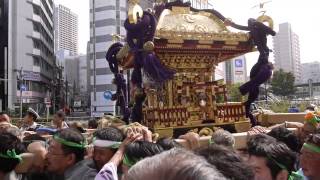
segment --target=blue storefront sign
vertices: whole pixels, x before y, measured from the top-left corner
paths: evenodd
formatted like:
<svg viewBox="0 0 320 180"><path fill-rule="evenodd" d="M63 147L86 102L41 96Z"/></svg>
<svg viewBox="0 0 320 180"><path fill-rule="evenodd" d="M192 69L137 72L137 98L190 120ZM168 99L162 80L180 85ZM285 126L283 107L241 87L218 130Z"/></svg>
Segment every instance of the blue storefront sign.
<svg viewBox="0 0 320 180"><path fill-rule="evenodd" d="M27 87L23 84L21 84L20 87L21 91L26 91L27 89Z"/></svg>
<svg viewBox="0 0 320 180"><path fill-rule="evenodd" d="M105 91L103 95L106 100L111 100L112 98L112 92L110 91Z"/></svg>
<svg viewBox="0 0 320 180"><path fill-rule="evenodd" d="M244 67L243 66L243 60L241 59L236 59L235 62L235 67L240 68Z"/></svg>

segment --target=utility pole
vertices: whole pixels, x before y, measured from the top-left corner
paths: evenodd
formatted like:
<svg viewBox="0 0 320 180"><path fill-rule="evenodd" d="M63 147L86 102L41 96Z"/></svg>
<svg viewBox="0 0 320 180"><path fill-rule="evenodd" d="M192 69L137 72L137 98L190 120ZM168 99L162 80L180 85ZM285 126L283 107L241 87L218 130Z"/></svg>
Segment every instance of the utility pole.
<svg viewBox="0 0 320 180"><path fill-rule="evenodd" d="M93 29L93 82L94 80L93 85L94 87L93 88L94 98L93 111L96 112L96 99L97 101L96 92L96 39L95 22L95 0L91 0L93 1L93 17L92 15L93 19L92 27Z"/></svg>
<svg viewBox="0 0 320 180"><path fill-rule="evenodd" d="M52 86L53 96L53 114L55 114L56 110L55 104L56 102L56 93L57 85L56 80L53 80L53 85L52 83L53 88Z"/></svg>
<svg viewBox="0 0 320 180"><path fill-rule="evenodd" d="M20 94L20 121L22 121L22 111L23 103L22 94L22 90L23 76L22 71L23 73L23 67L21 67L21 69L19 71L19 80Z"/></svg>
<svg viewBox="0 0 320 180"><path fill-rule="evenodd" d="M65 93L66 94L65 97L65 106L68 106L68 81L66 76L66 80L65 84L66 88Z"/></svg>
<svg viewBox="0 0 320 180"><path fill-rule="evenodd" d="M312 79L308 79L309 95L310 100L313 99L313 80Z"/></svg>

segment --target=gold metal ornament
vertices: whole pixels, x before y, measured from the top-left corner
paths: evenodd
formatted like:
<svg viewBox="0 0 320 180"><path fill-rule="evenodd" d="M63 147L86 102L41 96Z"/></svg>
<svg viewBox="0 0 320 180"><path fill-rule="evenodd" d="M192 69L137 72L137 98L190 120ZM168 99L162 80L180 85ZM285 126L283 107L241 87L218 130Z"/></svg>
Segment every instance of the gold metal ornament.
<svg viewBox="0 0 320 180"><path fill-rule="evenodd" d="M130 48L128 44L125 44L120 50L117 54L116 57L119 61L120 60L127 56L129 52Z"/></svg>
<svg viewBox="0 0 320 180"><path fill-rule="evenodd" d="M145 51L152 52L154 49L154 43L151 41L147 41L143 46L143 48Z"/></svg>
<svg viewBox="0 0 320 180"><path fill-rule="evenodd" d="M264 15L262 15L258 17L257 20L258 21L263 23L266 22L268 23L270 28L273 29L274 28L274 24L273 20L270 16Z"/></svg>
<svg viewBox="0 0 320 180"><path fill-rule="evenodd" d="M139 5L140 0L129 0L128 17L129 23L131 24L135 24L137 23L139 18L142 18L143 14L143 10Z"/></svg>
<svg viewBox="0 0 320 180"><path fill-rule="evenodd" d="M128 2L132 4L139 4L140 2L140 0L129 0Z"/></svg>
<svg viewBox="0 0 320 180"><path fill-rule="evenodd" d="M199 133L199 135L200 137L205 136L212 136L214 132L213 130L207 127L203 128L202 128Z"/></svg>

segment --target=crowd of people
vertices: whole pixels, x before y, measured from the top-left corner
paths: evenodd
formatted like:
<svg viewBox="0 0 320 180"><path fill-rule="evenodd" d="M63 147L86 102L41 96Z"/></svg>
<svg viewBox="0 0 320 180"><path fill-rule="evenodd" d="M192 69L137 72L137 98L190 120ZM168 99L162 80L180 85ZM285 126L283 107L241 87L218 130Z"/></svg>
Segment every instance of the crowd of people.
<svg viewBox="0 0 320 180"><path fill-rule="evenodd" d="M82 133L86 130L76 124L69 124L64 121L65 115L60 111L55 114L51 126L46 127L36 123L39 116L34 110L29 109L24 118L22 124L18 127L12 124L9 116L4 113L0 113L0 180L15 180L19 179L36 180L58 180L62 179L71 180L88 180L92 179L101 180L142 180L146 179L161 180L299 180L320 180L320 136L319 123L304 122L305 124L290 122L276 125L267 129L258 126L249 131L246 149L237 149L234 136L226 130L219 129L214 132L206 146L201 146L199 135L191 131L179 137L189 143L187 147L181 145L178 140L170 138L163 138L155 139L149 129L143 126L125 126L126 130L110 125L98 125L98 121L89 121L88 126L92 133ZM286 128L297 128L297 131L291 131Z"/></svg>

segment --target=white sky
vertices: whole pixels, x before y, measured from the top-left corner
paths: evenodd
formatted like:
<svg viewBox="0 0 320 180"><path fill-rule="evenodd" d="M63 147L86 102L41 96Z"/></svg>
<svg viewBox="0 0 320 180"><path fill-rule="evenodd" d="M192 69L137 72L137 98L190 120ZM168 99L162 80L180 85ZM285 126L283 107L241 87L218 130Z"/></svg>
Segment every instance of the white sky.
<svg viewBox="0 0 320 180"><path fill-rule="evenodd" d="M272 2L265 5L267 12L266 14L272 17L275 23L275 30L277 31L279 23L287 22L291 23L294 32L299 35L300 39L301 57L301 63L305 62L320 61L320 54L319 56L320 48L320 25L319 21L320 17L320 0L273 0ZM214 0L214 8L225 16L231 18L235 23L246 25L248 18L253 17L255 18L259 16L259 9L255 8L251 8L255 5L258 4L259 0ZM78 14L79 20L79 52L85 54L87 42L89 39L89 0L55 0L55 4L61 4L71 9L74 13ZM247 55L248 67L249 68L257 61L257 53L251 53Z"/></svg>

